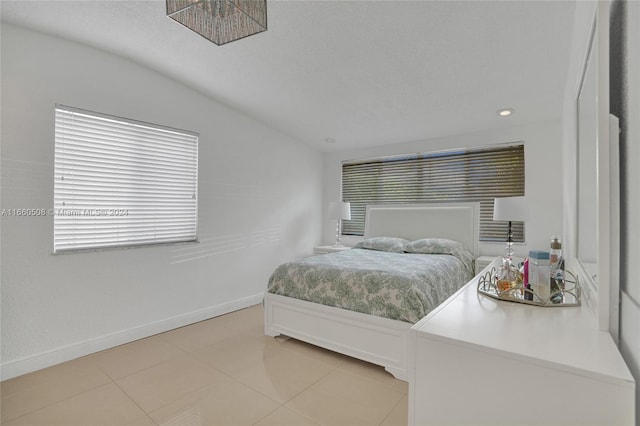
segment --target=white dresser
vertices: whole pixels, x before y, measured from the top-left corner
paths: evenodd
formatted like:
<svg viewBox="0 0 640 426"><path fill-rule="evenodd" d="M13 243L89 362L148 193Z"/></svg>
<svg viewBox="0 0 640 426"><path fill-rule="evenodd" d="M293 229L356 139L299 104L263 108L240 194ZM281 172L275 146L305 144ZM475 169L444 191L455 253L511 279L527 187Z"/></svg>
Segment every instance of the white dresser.
<svg viewBox="0 0 640 426"><path fill-rule="evenodd" d="M634 380L609 334L598 330L594 316L585 306L554 308L533 306L491 299L477 293L475 278L439 307L413 326L410 333L409 364L409 424L417 425L474 424L621 425L634 423L635 386Z"/></svg>

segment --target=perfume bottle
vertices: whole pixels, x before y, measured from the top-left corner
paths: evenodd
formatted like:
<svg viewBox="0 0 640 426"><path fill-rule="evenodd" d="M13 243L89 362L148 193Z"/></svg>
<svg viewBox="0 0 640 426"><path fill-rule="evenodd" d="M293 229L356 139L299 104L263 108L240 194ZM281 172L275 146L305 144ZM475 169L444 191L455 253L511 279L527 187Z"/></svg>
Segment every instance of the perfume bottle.
<svg viewBox="0 0 640 426"><path fill-rule="evenodd" d="M556 236L551 237L550 252L550 256L549 260L550 266L550 287L551 301L554 303L561 303L563 299L563 295L561 291L564 290L564 261L562 257L562 248L560 238Z"/></svg>
<svg viewBox="0 0 640 426"><path fill-rule="evenodd" d="M515 266L513 265L510 257L503 257L502 264L499 269L497 273L497 279L496 286L499 292L501 293L517 287L517 280L519 273Z"/></svg>
<svg viewBox="0 0 640 426"><path fill-rule="evenodd" d="M536 250L531 250L529 253L529 282L533 291L535 296L534 300L538 302L545 303L549 302L550 292L550 273L549 252Z"/></svg>

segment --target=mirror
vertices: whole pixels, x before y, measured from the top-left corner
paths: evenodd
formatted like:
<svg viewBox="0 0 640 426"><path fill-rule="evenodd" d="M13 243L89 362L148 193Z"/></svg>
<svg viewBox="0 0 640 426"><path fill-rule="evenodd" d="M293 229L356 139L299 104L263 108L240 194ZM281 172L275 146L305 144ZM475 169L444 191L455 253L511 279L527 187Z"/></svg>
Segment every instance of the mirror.
<svg viewBox="0 0 640 426"><path fill-rule="evenodd" d="M594 2L593 6L593 17L590 40L585 45L585 57L576 97L576 192L575 217L576 229L574 244L576 267L583 293L583 301L597 314L599 330L610 331L615 340L617 334L619 289L619 275L618 260L619 240L616 228L619 219L618 157L618 127L615 120L609 113L609 2Z"/></svg>

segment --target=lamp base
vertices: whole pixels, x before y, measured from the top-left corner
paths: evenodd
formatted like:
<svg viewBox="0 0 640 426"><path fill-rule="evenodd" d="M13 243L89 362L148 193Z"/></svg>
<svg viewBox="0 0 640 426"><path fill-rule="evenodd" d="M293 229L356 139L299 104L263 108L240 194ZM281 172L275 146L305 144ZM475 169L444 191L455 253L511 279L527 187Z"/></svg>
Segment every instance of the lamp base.
<svg viewBox="0 0 640 426"><path fill-rule="evenodd" d="M513 250L512 225L512 221L508 221L508 234L506 244L505 253L506 254L502 257L512 259L513 255Z"/></svg>
<svg viewBox="0 0 640 426"><path fill-rule="evenodd" d="M337 220L336 231L336 237L333 247L343 247L342 243L341 242L341 220Z"/></svg>

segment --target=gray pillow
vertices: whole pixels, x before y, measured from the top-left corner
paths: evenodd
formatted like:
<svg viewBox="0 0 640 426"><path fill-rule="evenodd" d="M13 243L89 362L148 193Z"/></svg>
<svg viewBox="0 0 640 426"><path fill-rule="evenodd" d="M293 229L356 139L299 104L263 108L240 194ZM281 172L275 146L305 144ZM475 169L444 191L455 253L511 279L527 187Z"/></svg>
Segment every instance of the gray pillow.
<svg viewBox="0 0 640 426"><path fill-rule="evenodd" d="M396 237L371 237L373 238L368 238L356 244L353 248L358 248L381 251L399 253L403 253L405 245L410 242L408 240Z"/></svg>
<svg viewBox="0 0 640 426"><path fill-rule="evenodd" d="M462 243L453 240L442 238L428 238L413 241L406 244L404 248L405 252L411 253L428 254L451 254L461 249L466 249Z"/></svg>
<svg viewBox="0 0 640 426"><path fill-rule="evenodd" d="M405 244L404 249L406 253L423 254L437 254L452 255L454 256L464 263L465 266L472 274L474 266L473 264L474 256L461 242L442 238L429 238L427 239L416 240Z"/></svg>

